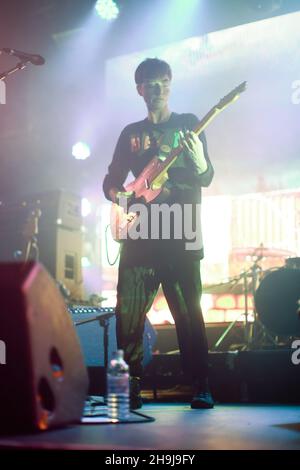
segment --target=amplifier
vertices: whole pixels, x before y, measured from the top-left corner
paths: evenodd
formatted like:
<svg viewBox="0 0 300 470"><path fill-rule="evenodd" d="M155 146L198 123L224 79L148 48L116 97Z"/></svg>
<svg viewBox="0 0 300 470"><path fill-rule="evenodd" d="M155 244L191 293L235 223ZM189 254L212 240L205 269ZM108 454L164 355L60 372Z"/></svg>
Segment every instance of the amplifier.
<svg viewBox="0 0 300 470"><path fill-rule="evenodd" d="M38 247L31 251L29 258L39 255L39 260L47 269L53 278L65 285L70 292L73 299L81 300L83 296L82 271L81 262L83 246L83 234L81 230L82 223L81 208L81 196L72 193L60 190L46 192L24 196L22 201L14 203L0 202L0 261L9 261L24 260L28 243L34 236ZM39 210L39 217L32 216Z"/></svg>
<svg viewBox="0 0 300 470"><path fill-rule="evenodd" d="M81 206L81 199L80 195L70 192L62 190L54 190L46 192L28 195L24 197L24 201L28 204L34 203L38 205L42 213L39 224L39 229L41 230L45 229L49 231L49 227L58 225L69 230L80 230L82 225Z"/></svg>
<svg viewBox="0 0 300 470"><path fill-rule="evenodd" d="M71 316L79 338L81 345L86 366L90 367L97 366L104 366L104 329L101 325L101 320L108 319L108 361L110 361L113 353L117 350L115 309L110 307L99 307L83 305L75 305L73 304L68 306L68 310ZM146 318L143 340L144 352L144 358L143 365L145 366L152 360L153 347L156 341L157 334L147 317Z"/></svg>

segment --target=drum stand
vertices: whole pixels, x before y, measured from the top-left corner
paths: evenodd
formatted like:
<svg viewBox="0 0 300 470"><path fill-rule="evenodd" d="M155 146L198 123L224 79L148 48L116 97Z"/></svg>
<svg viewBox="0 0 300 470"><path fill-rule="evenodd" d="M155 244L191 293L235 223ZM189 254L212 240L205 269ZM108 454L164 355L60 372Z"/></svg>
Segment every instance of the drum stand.
<svg viewBox="0 0 300 470"><path fill-rule="evenodd" d="M234 278L231 289L243 278L245 304L244 319L244 345L242 350L256 349L262 347L262 343L259 340L259 335L262 334L264 339L268 338L272 345L277 345L277 341L269 334L258 318L254 303L254 297L257 286L258 276L258 272L262 271L261 267L257 264L261 257L258 257L247 271L243 272L236 278ZM242 315L239 313L235 320L231 322L212 348L212 352L218 350L220 346L236 324ZM249 315L248 296L250 292L253 300L253 316L254 314L253 322L249 322ZM252 279L250 284L251 286L249 290L248 278Z"/></svg>
<svg viewBox="0 0 300 470"><path fill-rule="evenodd" d="M248 275L248 271L242 273L236 278L235 278L231 288L232 290L236 283L237 284L239 280L243 279L244 286L245 306L245 310L244 314L245 318L245 323L244 328L246 345L248 345L249 339L249 333L248 308L248 283L247 279ZM212 348L213 351L217 351L224 340L234 327L242 315L239 313L235 320L231 322L219 338Z"/></svg>

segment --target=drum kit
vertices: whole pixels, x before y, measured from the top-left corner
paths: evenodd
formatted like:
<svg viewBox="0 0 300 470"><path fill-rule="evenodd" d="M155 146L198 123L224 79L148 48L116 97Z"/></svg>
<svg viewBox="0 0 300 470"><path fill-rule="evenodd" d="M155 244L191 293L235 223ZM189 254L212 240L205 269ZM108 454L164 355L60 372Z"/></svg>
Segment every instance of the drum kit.
<svg viewBox="0 0 300 470"><path fill-rule="evenodd" d="M280 346L287 342L290 348L290 337L300 337L300 257L285 258L285 265L264 270L260 266L259 262L266 256L268 249L261 248L258 255L258 249L254 250L255 255L252 260L252 265L245 271L223 283L204 287L203 292L214 294L230 294L245 295L245 310L243 314L244 342L241 346L242 350L260 349ZM236 319L230 323L213 347L212 350L218 350L226 337L241 318L240 312ZM253 300L253 313L249 311L248 303L250 295Z"/></svg>

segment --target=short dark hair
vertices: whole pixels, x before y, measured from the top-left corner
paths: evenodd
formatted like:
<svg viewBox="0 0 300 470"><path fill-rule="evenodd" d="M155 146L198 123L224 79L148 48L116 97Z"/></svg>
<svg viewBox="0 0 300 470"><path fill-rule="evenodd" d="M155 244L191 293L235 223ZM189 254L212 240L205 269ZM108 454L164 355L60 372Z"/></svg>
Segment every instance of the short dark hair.
<svg viewBox="0 0 300 470"><path fill-rule="evenodd" d="M147 58L139 64L135 72L135 84L139 84L143 83L145 79L153 79L163 75L168 75L169 78L172 79L172 73L170 65L166 62L157 58Z"/></svg>

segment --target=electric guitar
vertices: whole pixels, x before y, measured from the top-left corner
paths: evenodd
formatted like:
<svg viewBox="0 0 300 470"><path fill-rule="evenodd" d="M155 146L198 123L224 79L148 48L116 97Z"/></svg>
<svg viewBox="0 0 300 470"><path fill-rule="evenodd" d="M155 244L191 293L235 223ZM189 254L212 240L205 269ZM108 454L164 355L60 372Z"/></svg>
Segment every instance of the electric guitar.
<svg viewBox="0 0 300 470"><path fill-rule="evenodd" d="M125 187L126 192L134 192L135 199L139 199L146 203L150 203L160 196L162 192L164 183L167 181L168 177L167 171L183 150L183 145L179 144L179 146L173 149L167 157L163 156L154 156L136 179ZM134 213L126 213L123 207L113 202L111 213L110 223L112 236L117 241L128 238L130 229L135 222L138 215ZM246 90L246 80L235 88L225 96L214 106L209 111L193 130L194 133L198 135L205 130L212 120L230 104L237 100L240 94Z"/></svg>

